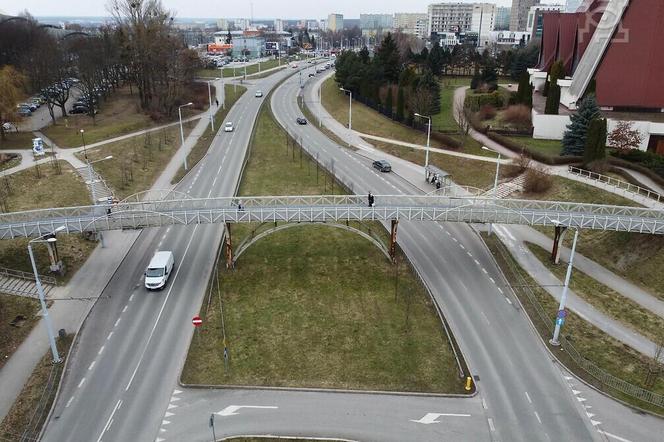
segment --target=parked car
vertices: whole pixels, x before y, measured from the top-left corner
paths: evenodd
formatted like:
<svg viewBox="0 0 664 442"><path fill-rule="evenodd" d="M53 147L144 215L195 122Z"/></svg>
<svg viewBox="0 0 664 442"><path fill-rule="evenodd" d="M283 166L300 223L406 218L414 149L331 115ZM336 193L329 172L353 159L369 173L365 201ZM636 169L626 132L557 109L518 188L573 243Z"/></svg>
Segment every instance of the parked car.
<svg viewBox="0 0 664 442"><path fill-rule="evenodd" d="M255 97L263 97L263 92L261 90L257 90L255 93Z"/></svg>
<svg viewBox="0 0 664 442"><path fill-rule="evenodd" d="M8 122L5 122L2 126L4 131L7 132L18 132L18 128L12 123Z"/></svg>
<svg viewBox="0 0 664 442"><path fill-rule="evenodd" d="M232 132L234 131L234 127L232 122L227 122L224 127L224 132Z"/></svg>
<svg viewBox="0 0 664 442"><path fill-rule="evenodd" d="M391 170L391 165L385 160L378 160L373 162L373 167L381 172L390 172Z"/></svg>
<svg viewBox="0 0 664 442"><path fill-rule="evenodd" d="M32 115L32 111L28 108L20 107L17 109L17 113L18 115L23 117L30 116Z"/></svg>
<svg viewBox="0 0 664 442"><path fill-rule="evenodd" d="M309 72L308 77L312 78L310 77L315 77L315 74L314 73L310 73Z"/></svg>
<svg viewBox="0 0 664 442"><path fill-rule="evenodd" d="M89 113L89 108L85 106L75 106L68 112L71 114L84 114Z"/></svg>
<svg viewBox="0 0 664 442"><path fill-rule="evenodd" d="M31 112L34 112L38 107L36 104L32 103L22 103L17 106L30 109Z"/></svg>
<svg viewBox="0 0 664 442"><path fill-rule="evenodd" d="M306 119L302 117L298 117L296 120L297 124L301 125L305 125L307 124L307 120Z"/></svg>

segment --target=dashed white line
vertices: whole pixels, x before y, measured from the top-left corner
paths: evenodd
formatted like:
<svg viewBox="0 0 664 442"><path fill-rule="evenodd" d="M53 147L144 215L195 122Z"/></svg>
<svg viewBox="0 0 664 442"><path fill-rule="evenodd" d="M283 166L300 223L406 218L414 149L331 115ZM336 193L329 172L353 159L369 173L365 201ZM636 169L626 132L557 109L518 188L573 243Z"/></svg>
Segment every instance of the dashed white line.
<svg viewBox="0 0 664 442"><path fill-rule="evenodd" d="M115 323L114 326L115 327L117 327L118 323L119 324L121 320L121 318L118 318Z"/></svg>
<svg viewBox="0 0 664 442"><path fill-rule="evenodd" d="M86 377L82 378L77 387L78 388L80 388L85 382L86 378L84 378Z"/></svg>
<svg viewBox="0 0 664 442"><path fill-rule="evenodd" d="M463 244L459 244L460 248L463 250L465 250L465 248Z"/></svg>
<svg viewBox="0 0 664 442"><path fill-rule="evenodd" d="M482 271L486 274L488 274L488 271L484 268L482 268Z"/></svg>
<svg viewBox="0 0 664 442"><path fill-rule="evenodd" d="M512 305L512 301L507 297L505 297L506 302L511 305Z"/></svg>
<svg viewBox="0 0 664 442"><path fill-rule="evenodd" d="M96 360L92 362L89 367L88 370L92 370L95 364L96 364Z"/></svg>
<svg viewBox="0 0 664 442"><path fill-rule="evenodd" d="M127 308L128 310L128 305L125 305L122 311L122 313L126 312Z"/></svg>
<svg viewBox="0 0 664 442"><path fill-rule="evenodd" d="M101 355L103 353L105 346L102 346L99 351L98 354L99 355Z"/></svg>
<svg viewBox="0 0 664 442"><path fill-rule="evenodd" d="M458 240L457 239L453 237L454 238L452 238L454 242L458 243Z"/></svg>
<svg viewBox="0 0 664 442"><path fill-rule="evenodd" d="M535 410L534 414L540 424L542 424L542 421L538 413Z"/></svg>
<svg viewBox="0 0 664 442"><path fill-rule="evenodd" d="M472 256L473 256L471 252L468 251L466 252L468 256L472 258Z"/></svg>
<svg viewBox="0 0 664 442"><path fill-rule="evenodd" d="M492 418L488 418L488 423L490 428L492 432L495 432L495 427Z"/></svg>
<svg viewBox="0 0 664 442"><path fill-rule="evenodd" d="M485 410L489 408L488 407L484 398L482 398L482 405Z"/></svg>
<svg viewBox="0 0 664 442"><path fill-rule="evenodd" d="M490 325L490 322L488 318L484 312L481 312L481 313L488 325Z"/></svg>
<svg viewBox="0 0 664 442"><path fill-rule="evenodd" d="M526 390L525 395L529 403L532 404L532 401L527 391Z"/></svg>
<svg viewBox="0 0 664 442"><path fill-rule="evenodd" d="M502 294L504 293L502 289L499 287L497 289L501 295Z"/></svg>
<svg viewBox="0 0 664 442"><path fill-rule="evenodd" d="M114 332L112 330L107 337L106 339L109 340L110 340L110 339L112 336Z"/></svg>
<svg viewBox="0 0 664 442"><path fill-rule="evenodd" d="M76 396L72 396L68 401L66 404L65 408L68 408L71 404L75 397Z"/></svg>
<svg viewBox="0 0 664 442"><path fill-rule="evenodd" d="M132 294L129 299L129 301L132 301L134 297L134 294Z"/></svg>
<svg viewBox="0 0 664 442"><path fill-rule="evenodd" d="M489 277L489 281L490 280L492 284L495 284L495 280L491 277Z"/></svg>
<svg viewBox="0 0 664 442"><path fill-rule="evenodd" d="M476 265L480 266L480 264L478 260L476 259L473 261L477 264Z"/></svg>

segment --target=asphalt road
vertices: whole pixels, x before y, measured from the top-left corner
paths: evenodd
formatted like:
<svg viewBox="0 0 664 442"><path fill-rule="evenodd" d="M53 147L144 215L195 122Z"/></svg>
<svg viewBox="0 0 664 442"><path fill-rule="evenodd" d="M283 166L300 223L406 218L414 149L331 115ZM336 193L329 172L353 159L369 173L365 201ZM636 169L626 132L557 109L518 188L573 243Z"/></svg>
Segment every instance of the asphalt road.
<svg viewBox="0 0 664 442"><path fill-rule="evenodd" d="M186 353L192 330L191 318L198 312L222 235L222 225L151 229L143 231L104 292L108 299L100 299L84 324L51 419L47 424L44 441L147 441L155 439ZM235 122L236 130L232 133L220 132L208 154L177 188L196 197L229 196L235 193L254 120L262 100L255 98L251 85L230 112L225 121ZM177 264L165 291L148 293L143 287L142 273L153 253L158 250L172 250ZM266 92L290 71L264 78L256 85Z"/></svg>
<svg viewBox="0 0 664 442"><path fill-rule="evenodd" d="M473 373L477 378L491 439L508 441L557 440L591 440L599 438L584 410L528 323L523 312L518 309L501 275L489 253L470 226L461 224L413 223L404 222L399 225L399 243L427 282L450 324ZM412 193L416 189L394 174L381 174L371 167L371 160L335 145L313 125L298 126L294 119L301 114L296 103L299 85L296 81L290 80L275 92L272 101L273 112L282 125L302 137L303 143L310 152L317 152L324 165L334 163L336 175L357 193L373 192L386 194L394 192Z"/></svg>

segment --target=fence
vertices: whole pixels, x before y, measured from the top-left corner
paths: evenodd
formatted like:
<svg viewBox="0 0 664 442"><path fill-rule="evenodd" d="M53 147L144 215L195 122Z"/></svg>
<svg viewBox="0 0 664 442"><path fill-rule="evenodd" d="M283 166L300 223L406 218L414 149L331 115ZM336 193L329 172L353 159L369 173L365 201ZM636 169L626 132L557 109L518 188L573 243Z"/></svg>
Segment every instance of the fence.
<svg viewBox="0 0 664 442"><path fill-rule="evenodd" d="M664 407L664 395L653 392L625 381L607 372L583 356L562 333L559 338L561 346L574 363L603 385L634 398L659 407ZM517 281L511 284L514 291L525 295L531 305L537 313L538 318L530 318L534 321L538 319L547 332L552 333L554 329L553 317L545 312L528 283L518 270L503 245L496 242L498 251L503 262L507 264L510 273Z"/></svg>
<svg viewBox="0 0 664 442"><path fill-rule="evenodd" d="M570 173L605 183L616 188L621 189L626 193L630 193L640 195L661 203L664 198L662 195L649 189L645 188L605 175L604 175L587 170L572 166L568 166L568 170Z"/></svg>
<svg viewBox="0 0 664 442"><path fill-rule="evenodd" d="M0 267L0 277L3 277L35 281L34 273L27 272ZM57 279L51 276L39 275L40 279L42 283L46 284L57 285Z"/></svg>

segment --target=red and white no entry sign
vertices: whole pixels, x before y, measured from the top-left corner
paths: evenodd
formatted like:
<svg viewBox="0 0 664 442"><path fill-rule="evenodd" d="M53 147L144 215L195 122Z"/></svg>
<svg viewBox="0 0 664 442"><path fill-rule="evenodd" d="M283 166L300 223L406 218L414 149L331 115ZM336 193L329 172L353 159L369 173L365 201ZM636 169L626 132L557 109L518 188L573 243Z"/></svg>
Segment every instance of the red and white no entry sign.
<svg viewBox="0 0 664 442"><path fill-rule="evenodd" d="M199 327L203 322L199 315L192 317L192 323L195 327Z"/></svg>

